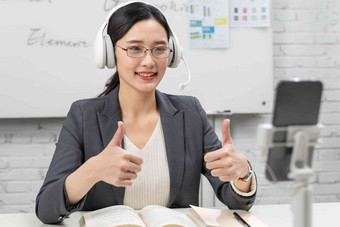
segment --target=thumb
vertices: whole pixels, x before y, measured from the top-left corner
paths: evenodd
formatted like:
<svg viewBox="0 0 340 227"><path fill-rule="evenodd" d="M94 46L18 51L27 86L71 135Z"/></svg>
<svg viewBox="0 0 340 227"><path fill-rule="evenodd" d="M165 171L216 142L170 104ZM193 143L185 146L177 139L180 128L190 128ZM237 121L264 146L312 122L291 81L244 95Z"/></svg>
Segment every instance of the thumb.
<svg viewBox="0 0 340 227"><path fill-rule="evenodd" d="M124 136L124 123L121 121L118 122L118 127L116 132L113 137L110 143L110 145L117 146L121 147L121 142Z"/></svg>
<svg viewBox="0 0 340 227"><path fill-rule="evenodd" d="M230 130L230 121L229 119L225 119L223 122L221 132L222 130L222 146L224 146L226 144L232 144L232 140Z"/></svg>

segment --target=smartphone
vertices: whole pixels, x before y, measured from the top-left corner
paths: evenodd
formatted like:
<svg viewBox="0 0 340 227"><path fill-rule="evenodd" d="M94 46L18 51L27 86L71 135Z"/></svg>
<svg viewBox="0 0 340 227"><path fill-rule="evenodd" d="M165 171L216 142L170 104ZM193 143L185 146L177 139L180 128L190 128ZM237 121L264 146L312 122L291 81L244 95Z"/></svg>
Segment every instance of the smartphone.
<svg viewBox="0 0 340 227"><path fill-rule="evenodd" d="M318 122L318 118L322 92L322 83L317 80L292 79L280 81L277 87L276 95L273 114L273 126L282 127L293 125L316 125ZM290 170L290 162L292 154L292 148L284 147L274 147L269 149L266 170L266 178L271 181L285 181L292 180L287 177ZM275 132L273 138L273 143L277 142L281 143L286 141L286 132ZM312 145L309 149L309 155L308 166L312 166L313 149Z"/></svg>

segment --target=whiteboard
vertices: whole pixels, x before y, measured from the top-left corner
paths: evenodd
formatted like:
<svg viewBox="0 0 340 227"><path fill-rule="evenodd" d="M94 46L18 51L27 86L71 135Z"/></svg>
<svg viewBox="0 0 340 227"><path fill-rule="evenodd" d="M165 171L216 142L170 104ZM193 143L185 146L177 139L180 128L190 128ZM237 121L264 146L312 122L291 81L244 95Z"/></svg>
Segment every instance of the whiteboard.
<svg viewBox="0 0 340 227"><path fill-rule="evenodd" d="M66 116L72 102L81 99L95 97L104 89L105 83L115 70L100 70L95 67L93 53L93 44L94 38L108 11L122 1L112 0L91 1L71 0L2 0L0 4L0 105L0 118L62 117ZM230 49L189 49L188 14L188 0L166 0L162 1L151 1L163 10L168 20L181 42L192 76L191 82L182 92L178 88L179 83L186 81L188 76L185 65L182 61L177 68L168 70L158 89L167 93L197 96L208 114L229 113L260 113L271 112L272 108L273 85L272 58L272 28L230 28Z"/></svg>

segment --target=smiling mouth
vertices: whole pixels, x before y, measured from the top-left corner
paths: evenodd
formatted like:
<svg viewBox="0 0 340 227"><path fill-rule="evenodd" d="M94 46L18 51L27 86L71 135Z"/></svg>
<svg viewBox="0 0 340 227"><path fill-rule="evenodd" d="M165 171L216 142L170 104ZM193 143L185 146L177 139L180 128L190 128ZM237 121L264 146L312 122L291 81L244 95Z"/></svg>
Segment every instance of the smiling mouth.
<svg viewBox="0 0 340 227"><path fill-rule="evenodd" d="M136 72L137 75L144 77L151 77L156 75L158 73L140 73Z"/></svg>

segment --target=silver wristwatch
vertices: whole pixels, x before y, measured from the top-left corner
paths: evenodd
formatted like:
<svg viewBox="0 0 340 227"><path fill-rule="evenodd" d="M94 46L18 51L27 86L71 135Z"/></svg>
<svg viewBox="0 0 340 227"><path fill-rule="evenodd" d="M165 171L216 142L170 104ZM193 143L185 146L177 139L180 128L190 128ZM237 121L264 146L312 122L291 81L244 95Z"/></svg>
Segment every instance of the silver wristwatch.
<svg viewBox="0 0 340 227"><path fill-rule="evenodd" d="M239 180L241 180L245 182L247 182L252 176L253 172L252 167L249 161L247 159L249 170L248 174L244 177L243 178L239 178Z"/></svg>

